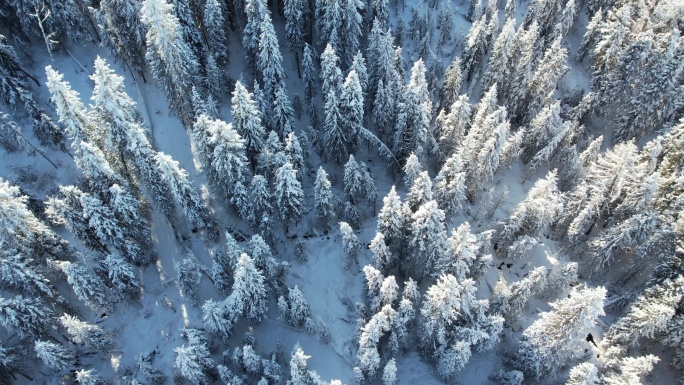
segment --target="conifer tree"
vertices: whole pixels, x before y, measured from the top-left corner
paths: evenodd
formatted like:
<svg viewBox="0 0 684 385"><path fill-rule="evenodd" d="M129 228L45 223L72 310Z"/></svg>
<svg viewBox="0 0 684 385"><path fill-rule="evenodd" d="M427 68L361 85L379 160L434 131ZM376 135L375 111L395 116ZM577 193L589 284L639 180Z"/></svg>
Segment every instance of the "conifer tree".
<svg viewBox="0 0 684 385"><path fill-rule="evenodd" d="M153 76L165 93L170 106L170 110L178 114L182 121L186 124L190 124L194 116L190 92L190 86L195 83L199 69L198 60L190 46L183 38L182 28L178 19L173 12L174 6L163 0L144 0L141 10L141 19L148 29L146 36L147 48L145 57L150 66Z"/></svg>
<svg viewBox="0 0 684 385"><path fill-rule="evenodd" d="M304 45L304 49L302 63L302 78L304 85L304 97L307 104L307 111L310 116L313 117L315 112L315 104L314 97L318 89L317 80L317 75L318 71L315 67L313 49L308 43Z"/></svg>
<svg viewBox="0 0 684 385"><path fill-rule="evenodd" d="M103 0L96 15L99 22L103 38L103 43L112 53L116 53L127 65L144 79L145 57L145 44L146 28L141 21L140 16L141 2L132 0Z"/></svg>
<svg viewBox="0 0 684 385"><path fill-rule="evenodd" d="M388 245L392 246L395 250L399 248L398 246L404 241L404 229L407 224L403 212L401 200L396 191L395 187L393 185L386 197L383 198L383 206L378 215L378 223L377 221L378 232L382 233L387 241Z"/></svg>
<svg viewBox="0 0 684 385"><path fill-rule="evenodd" d="M286 225L292 222L298 223L302 216L303 204L303 200L304 196L301 184L297 178L297 170L294 170L291 162L286 162L276 171L275 180L275 193L274 191L276 206L280 213L280 217Z"/></svg>
<svg viewBox="0 0 684 385"><path fill-rule="evenodd" d="M448 113L445 113L445 109L442 109L436 119L437 130L436 135L437 145L441 156L446 157L452 156L463 140L471 119L472 111L472 107L468 100L468 96L464 94L460 96L449 106Z"/></svg>
<svg viewBox="0 0 684 385"><path fill-rule="evenodd" d="M263 83L266 100L272 102L275 97L279 87L285 78L282 66L282 57L275 32L269 12L266 12L259 27L259 49L257 59L257 68L259 72L261 82Z"/></svg>
<svg viewBox="0 0 684 385"><path fill-rule="evenodd" d="M449 65L446 70L443 83L440 92L440 104L443 106L450 106L455 102L458 97L462 82L461 60L460 57L456 57Z"/></svg>
<svg viewBox="0 0 684 385"><path fill-rule="evenodd" d="M361 0L345 0L341 2L343 7L342 12L342 28L338 31L339 35L339 38L343 44L343 51L345 54L343 61L346 67L350 67L353 61L353 57L359 49L363 30L362 29L362 25L363 19L360 12L365 8L364 2Z"/></svg>
<svg viewBox="0 0 684 385"><path fill-rule="evenodd" d="M74 364L75 360L73 352L61 345L52 342L36 340L34 346L34 351L37 357L48 367L55 370L60 371L64 370Z"/></svg>
<svg viewBox="0 0 684 385"><path fill-rule="evenodd" d="M567 57L567 50L560 47L560 38L557 38L545 52L543 57L538 64L527 88L527 101L526 112L519 111L518 116L526 116L530 119L547 104L551 102L551 95L555 89L560 78L567 68L564 63Z"/></svg>
<svg viewBox="0 0 684 385"><path fill-rule="evenodd" d="M466 82L470 82L479 71L487 49L487 32L485 22L485 18L481 18L473 22L466 38L464 50L461 61L462 73L463 78Z"/></svg>
<svg viewBox="0 0 684 385"><path fill-rule="evenodd" d="M326 230L334 220L335 216L334 198L331 189L331 184L328 179L328 175L321 165L318 170L314 184L314 195L316 215L317 218L322 221L323 229Z"/></svg>
<svg viewBox="0 0 684 385"><path fill-rule="evenodd" d="M455 153L447 159L435 179L434 196L440 208L444 210L447 215L454 215L463 207L463 203L466 199L465 177L466 173L463 167L462 162L458 153Z"/></svg>
<svg viewBox="0 0 684 385"><path fill-rule="evenodd" d="M0 210L5 214L0 217L0 243L8 250L15 250L26 256L31 256L37 259L42 258L46 255L57 256L66 251L66 243L62 240L29 209L29 197L22 194L19 188L0 178Z"/></svg>
<svg viewBox="0 0 684 385"><path fill-rule="evenodd" d="M65 314L58 319L62 325L67 331L72 341L78 344L85 344L90 347L99 350L106 350L112 345L109 337L101 327L87 323L67 314Z"/></svg>
<svg viewBox="0 0 684 385"><path fill-rule="evenodd" d="M268 11L266 0L246 0L244 3L244 11L246 18L246 24L243 31L242 40L242 45L246 52L247 65L255 72L257 69L257 62L259 54L259 49L261 29L261 24L265 18ZM238 9L242 7L237 6Z"/></svg>
<svg viewBox="0 0 684 385"><path fill-rule="evenodd" d="M275 95L273 103L273 122L275 131L279 133L281 137L285 138L289 134L293 131L294 110L292 108L285 89L284 83L280 83L275 92Z"/></svg>
<svg viewBox="0 0 684 385"><path fill-rule="evenodd" d="M108 308L109 304L105 290L105 286L102 280L98 276L91 273L84 267L80 264L75 262L61 261L56 263L57 267L67 276L67 282L71 285L74 292L80 300L84 301L88 306L94 309L104 309Z"/></svg>
<svg viewBox="0 0 684 385"><path fill-rule="evenodd" d="M307 7L304 6L304 1L300 0L285 0L284 4L285 24L286 38L291 51L295 54L295 59L298 65L299 63L299 55L304 47L304 42L308 34L305 28L304 17Z"/></svg>
<svg viewBox="0 0 684 385"><path fill-rule="evenodd" d="M210 356L210 353L206 345L206 338L200 330L192 329L188 336L189 343L173 349L176 354L174 363L174 367L180 371L181 375L193 383L200 384L208 384L209 380L207 375L207 371L214 367L214 363Z"/></svg>
<svg viewBox="0 0 684 385"><path fill-rule="evenodd" d="M515 209L503 226L500 237L507 243L511 242L517 237L523 235L540 236L542 231L550 226L561 213L563 209L562 197L556 186L556 175L555 171L550 171L544 179L538 180L530 190L525 198Z"/></svg>
<svg viewBox="0 0 684 385"><path fill-rule="evenodd" d="M248 205L246 214L246 218L253 227L257 227L264 215L270 216L272 208L272 196L266 179L260 175L255 175L252 179L249 186Z"/></svg>
<svg viewBox="0 0 684 385"><path fill-rule="evenodd" d="M339 102L340 108L340 112L342 116L342 130L346 138L347 146L350 152L354 152L356 145L356 138L362 127L364 116L364 103L362 87L357 72L351 69L344 83L340 96Z"/></svg>
<svg viewBox="0 0 684 385"><path fill-rule="evenodd" d="M325 148L326 157L331 161L339 162L346 158L349 153L347 145L349 140L344 130L343 121L344 118L340 112L338 96L332 88L325 97L324 116L324 134L323 141Z"/></svg>
<svg viewBox="0 0 684 385"><path fill-rule="evenodd" d="M598 371L595 365L591 363L585 362L577 365L572 368L569 373L569 376L565 385L599 385L599 378Z"/></svg>
<svg viewBox="0 0 684 385"><path fill-rule="evenodd" d="M344 265L346 271L351 267L352 262L357 261L358 254L361 249L361 244L353 230L350 225L346 222L339 222L340 231L342 236L343 245L343 249L346 257Z"/></svg>
<svg viewBox="0 0 684 385"><path fill-rule="evenodd" d="M401 161L408 157L412 152L419 156L423 156L431 143L430 121L432 112L432 103L425 78L425 74L426 70L422 60L420 59L414 63L411 72L411 77L405 89L405 93L398 105L398 113L396 127L396 132L394 138L394 149L395 157Z"/></svg>
<svg viewBox="0 0 684 385"><path fill-rule="evenodd" d="M42 145L58 146L64 149L64 138L62 133L58 126L54 123L50 117L38 103L30 89L29 79L34 80L37 84L37 80L29 75L22 67L15 51L11 45L7 44L5 36L0 34L0 81L3 85L0 89L0 100L6 103L12 108L16 108L17 104L21 103L27 113L32 126L34 135Z"/></svg>
<svg viewBox="0 0 684 385"><path fill-rule="evenodd" d="M52 312L42 303L37 298L25 297L20 294L10 299L0 297L0 322L10 333L16 333L20 338L29 337L38 337L52 321Z"/></svg>
<svg viewBox="0 0 684 385"><path fill-rule="evenodd" d="M206 301L202 307L203 315L202 320L211 332L216 333L221 336L222 339L226 340L232 333L232 328L235 321L229 313L223 303L217 302L210 299Z"/></svg>
<svg viewBox="0 0 684 385"><path fill-rule="evenodd" d="M603 307L606 291L602 286L594 289L588 288L571 292L569 298L558 301L551 304L553 310L542 313L540 318L525 330L518 346L515 360L515 364L519 369L533 377L538 378L544 374L562 366L566 362L580 355L582 351L581 346L587 333L594 325L598 316L604 315Z"/></svg>
<svg viewBox="0 0 684 385"><path fill-rule="evenodd" d="M231 294L225 301L230 315L241 315L245 317L252 323L260 323L268 309L268 292L265 285L263 273L256 267L252 259L249 255L242 253L239 257L237 261L233 277L233 289Z"/></svg>
<svg viewBox="0 0 684 385"><path fill-rule="evenodd" d="M257 155L263 146L263 139L265 134L261 119L261 113L256 104L253 96L242 84L238 79L235 85L231 101L231 112L233 119L232 123L234 128L245 141L245 146L248 157L254 168Z"/></svg>
<svg viewBox="0 0 684 385"><path fill-rule="evenodd" d="M513 52L513 47L515 32L515 18L508 18L505 23L501 31L494 42L491 55L485 72L482 81L482 89L488 89L493 83L502 84L507 80L503 78L508 74L510 70L508 66L511 61L511 56Z"/></svg>
<svg viewBox="0 0 684 385"><path fill-rule="evenodd" d="M210 221L209 214L200 197L189 179L186 171L180 167L178 163L169 156L159 151L154 157L163 182L171 192L176 203L181 206L192 225L198 228L203 229L210 225Z"/></svg>
<svg viewBox="0 0 684 385"><path fill-rule="evenodd" d="M229 55L228 48L227 36L225 32L225 28L226 24L224 14L224 9L221 3L217 0L207 0L204 6L203 13L203 26L206 33L207 43L213 55L210 57L215 58L216 62L222 65L227 64Z"/></svg>
<svg viewBox="0 0 684 385"><path fill-rule="evenodd" d="M418 279L429 275L435 270L435 265L443 256L446 251L447 243L447 237L444 212L438 208L437 204L434 200L430 200L421 205L411 218L410 228L411 232L409 242L412 252L410 256L406 261L403 269L406 274L415 274Z"/></svg>

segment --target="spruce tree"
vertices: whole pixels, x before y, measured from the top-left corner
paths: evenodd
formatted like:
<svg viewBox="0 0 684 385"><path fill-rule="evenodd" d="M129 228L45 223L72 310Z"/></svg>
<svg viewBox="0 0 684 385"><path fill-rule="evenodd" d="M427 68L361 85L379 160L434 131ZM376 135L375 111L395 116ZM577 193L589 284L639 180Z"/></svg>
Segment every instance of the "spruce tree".
<svg viewBox="0 0 684 385"><path fill-rule="evenodd" d="M194 115L190 92L190 86L195 83L198 76L199 68L198 60L190 46L184 39L180 22L173 12L174 6L163 0L144 0L141 10L141 19L148 29L146 36L147 49L145 56L154 78L164 91L171 108L187 126L191 123Z"/></svg>
<svg viewBox="0 0 684 385"><path fill-rule="evenodd" d="M141 2L133 0L102 0L96 14L97 18L101 25L101 30L103 33L103 43L112 53L116 53L131 69L136 72L133 76L139 73L144 81L145 79L144 75L145 63L145 38L147 31L140 18Z"/></svg>
<svg viewBox="0 0 684 385"><path fill-rule="evenodd" d="M302 189L301 184L297 178L297 170L294 170L291 162L286 162L276 171L275 180L275 191L274 191L276 206L279 211L280 217L287 226L291 222L298 223L302 215L304 194Z"/></svg>
<svg viewBox="0 0 684 385"><path fill-rule="evenodd" d="M285 77L282 66L283 61L278 42L272 22L270 13L266 12L259 27L259 49L257 59L257 67L264 90L267 101L273 102L279 87L284 80Z"/></svg>
<svg viewBox="0 0 684 385"><path fill-rule="evenodd" d="M573 291L567 299L563 299L551 304L552 310L541 314L541 318L525 329L517 349L517 353L514 359L515 366L532 377L539 378L543 375L560 367L566 362L580 355L586 334L594 325L598 317L604 315L603 309L606 291L602 286L594 289L590 288Z"/></svg>

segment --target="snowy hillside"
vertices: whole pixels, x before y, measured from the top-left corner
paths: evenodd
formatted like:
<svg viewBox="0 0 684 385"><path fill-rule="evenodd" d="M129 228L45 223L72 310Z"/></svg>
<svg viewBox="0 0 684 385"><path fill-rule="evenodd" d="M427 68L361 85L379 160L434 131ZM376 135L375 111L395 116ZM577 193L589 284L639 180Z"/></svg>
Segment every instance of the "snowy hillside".
<svg viewBox="0 0 684 385"><path fill-rule="evenodd" d="M684 382L684 176L684 6L680 1L577 0L234 0L7 0L0 9L0 384L256 384L260 385L423 384L667 384Z"/></svg>

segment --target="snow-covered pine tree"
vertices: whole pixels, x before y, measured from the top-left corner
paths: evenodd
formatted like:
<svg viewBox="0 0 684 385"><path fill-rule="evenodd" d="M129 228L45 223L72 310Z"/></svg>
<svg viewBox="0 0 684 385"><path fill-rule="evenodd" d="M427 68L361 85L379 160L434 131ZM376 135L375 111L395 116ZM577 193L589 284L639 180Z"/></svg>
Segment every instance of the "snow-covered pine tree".
<svg viewBox="0 0 684 385"><path fill-rule="evenodd" d="M101 351L106 351L110 348L112 343L109 336L106 333L101 327L80 320L68 314L65 314L59 318L61 325L66 329L68 334L73 342L79 344L85 344L89 347Z"/></svg>
<svg viewBox="0 0 684 385"><path fill-rule="evenodd" d="M259 52L259 46L261 29L260 28L262 22L268 12L267 4L267 0L246 0L244 3L244 11L246 18L246 24L243 31L242 38L242 45L246 52L247 66L253 71L257 71L257 63ZM235 6L239 9L243 8L238 5Z"/></svg>
<svg viewBox="0 0 684 385"><path fill-rule="evenodd" d="M428 288L421 310L421 314L424 319L420 333L420 347L432 353L441 347L445 348L452 339L454 328L462 321L462 317L469 313L466 297L474 295L474 284L472 280L467 280L461 283L452 275L447 274L439 277L436 283Z"/></svg>
<svg viewBox="0 0 684 385"><path fill-rule="evenodd" d="M361 251L361 244L359 240L351 226L346 222L339 222L339 226L341 235L342 235L343 249L346 257L344 263L345 270L349 270L353 262L357 262L358 253Z"/></svg>
<svg viewBox="0 0 684 385"><path fill-rule="evenodd" d="M405 274L413 276L419 279L428 276L434 272L436 263L443 258L447 248L447 237L444 212L440 209L434 200L430 200L421 205L411 218L409 243L412 253L403 262L402 267Z"/></svg>
<svg viewBox="0 0 684 385"><path fill-rule="evenodd" d="M453 230L451 236L447 239L448 247L448 251L443 258L436 262L436 271L440 274L449 274L453 275L460 281L464 281L469 274L470 268L478 257L481 246L477 237L471 233L471 228L469 222L464 222Z"/></svg>
<svg viewBox="0 0 684 385"><path fill-rule="evenodd" d="M36 264L35 261L12 249L0 250L0 286L6 289L15 289L30 295L44 295L51 297L55 297L55 291L50 282L41 272L40 265ZM5 248L10 247L8 244L3 243Z"/></svg>
<svg viewBox="0 0 684 385"><path fill-rule="evenodd" d="M11 45L7 44L5 36L0 33L0 56L2 56L2 60L0 60L0 81L3 85L0 90L0 100L6 103L12 108L16 108L19 101L22 105L27 113L32 126L34 135L42 145L57 146L64 150L64 138L60 128L54 123L50 117L38 103L30 89L29 79L37 81L29 75L22 67L15 51Z"/></svg>
<svg viewBox="0 0 684 385"><path fill-rule="evenodd" d="M594 364L588 362L584 362L577 365L570 369L568 378L565 385L599 385L599 379L598 370Z"/></svg>
<svg viewBox="0 0 684 385"><path fill-rule="evenodd" d="M186 171L170 156L160 152L153 156L163 182L171 192L176 203L181 206L193 226L200 229L208 228L211 224L211 220L208 212L195 188L190 180Z"/></svg>
<svg viewBox="0 0 684 385"><path fill-rule="evenodd" d="M284 0L284 6L285 24L286 38L291 51L295 56L295 60L298 66L300 62L299 56L304 47L305 41L308 41L308 31L306 28L306 18L308 15L308 6L305 7L305 2L302 0Z"/></svg>
<svg viewBox="0 0 684 385"><path fill-rule="evenodd" d="M67 282L71 285L74 292L78 298L84 302L90 307L96 310L109 308L111 304L107 299L104 282L98 276L91 273L78 262L59 261L55 265L67 276Z"/></svg>
<svg viewBox="0 0 684 385"><path fill-rule="evenodd" d="M494 42L491 55L485 72L482 79L482 89L487 90L493 83L503 84L507 81L504 77L511 73L508 66L512 59L513 47L515 32L515 18L508 18L505 23L501 31Z"/></svg>
<svg viewBox="0 0 684 385"><path fill-rule="evenodd" d="M74 364L75 360L74 353L62 345L47 341L36 340L34 346L34 351L37 357L48 367L57 371L62 371Z"/></svg>
<svg viewBox="0 0 684 385"><path fill-rule="evenodd" d="M177 273L177 277L176 279L178 287L182 295L185 299L193 304L197 304L198 295L197 294L197 287L200 283L201 279L201 271L197 261L189 256L175 264L175 269Z"/></svg>
<svg viewBox="0 0 684 385"><path fill-rule="evenodd" d="M299 326L303 325L306 318L311 316L309 306L301 290L300 290L296 284L294 288L289 288L288 297L289 312L287 317L290 324L294 325Z"/></svg>
<svg viewBox="0 0 684 385"><path fill-rule="evenodd" d="M178 369L181 375L187 379L192 383L197 384L209 384L209 379L206 372L215 366L214 362L211 357L205 341L207 337L202 338L198 338L189 334L188 337L189 343L173 349L176 355L173 367ZM199 330L193 328L192 333L199 333L204 334Z"/></svg>
<svg viewBox="0 0 684 385"><path fill-rule="evenodd" d="M340 112L338 96L332 88L325 98L324 113L324 121L323 126L324 134L323 138L325 157L330 160L339 163L348 156L349 150L347 146L349 139L346 135L342 122L344 118Z"/></svg>
<svg viewBox="0 0 684 385"><path fill-rule="evenodd" d="M393 264L394 260L394 256L385 242L385 237L382 232L377 232L375 236L371 241L369 245L369 248L373 254L375 267L381 271L386 272Z"/></svg>
<svg viewBox="0 0 684 385"><path fill-rule="evenodd" d="M518 346L515 358L513 359L515 366L532 377L538 378L561 367L567 362L581 355L584 338L589 330L593 327L598 317L604 315L603 306L607 289L601 287L597 288L588 288L571 292L569 298L560 300L551 304L553 309L548 312L541 313L541 317L525 330Z"/></svg>
<svg viewBox="0 0 684 385"><path fill-rule="evenodd" d="M394 358L391 358L386 364L383 370L382 380L384 385L395 385L397 380L397 373L396 362Z"/></svg>
<svg viewBox="0 0 684 385"><path fill-rule="evenodd" d="M227 64L229 55L228 48L228 41L226 31L226 23L224 15L225 11L222 4L217 0L207 0L204 6L203 13L203 27L205 31L208 45L213 55L211 57L215 59L216 63L223 66Z"/></svg>
<svg viewBox="0 0 684 385"><path fill-rule="evenodd" d="M334 197L331 190L331 184L328 179L328 175L321 165L318 170L314 184L314 195L316 215L318 219L322 221L323 230L326 231L334 220L335 216Z"/></svg>
<svg viewBox="0 0 684 385"><path fill-rule="evenodd" d="M228 310L223 303L214 301L210 299L203 304L202 309L203 313L202 320L211 332L218 334L225 342L232 334L232 329L234 322L235 324L234 314L230 314Z"/></svg>
<svg viewBox="0 0 684 385"><path fill-rule="evenodd" d="M77 381L79 385L105 385L106 382L95 369L82 369L75 372L76 381Z"/></svg>
<svg viewBox="0 0 684 385"><path fill-rule="evenodd" d="M682 297L682 290L684 280L681 276L674 280L666 280L648 288L636 298L625 315L618 319L607 331L604 336L606 347L610 344L627 344L636 345L641 337L652 339L665 335L663 339L672 341L670 330L671 321L675 315Z"/></svg>
<svg viewBox="0 0 684 385"><path fill-rule="evenodd" d="M195 83L198 76L199 68L198 60L189 44L184 40L182 27L178 18L173 12L174 5L168 3L164 0L145 0L142 5L141 12L141 19L148 29L146 36L147 50L145 56L154 78L164 91L171 109L186 125L190 125L194 116L190 90L191 85Z"/></svg>
<svg viewBox="0 0 684 385"><path fill-rule="evenodd" d="M255 265L264 275L269 282L276 278L275 276L277 267L277 263L269 246L260 234L254 234L248 243L246 250L248 254L252 258Z"/></svg>
<svg viewBox="0 0 684 385"><path fill-rule="evenodd" d="M332 90L336 98L340 96L343 84L343 80L342 73L339 67L339 57L336 52L337 52L332 45L328 44L325 49L320 58L321 66L320 76L322 84L321 86L322 94L326 99L326 105L328 101L327 98Z"/></svg>
<svg viewBox="0 0 684 385"><path fill-rule="evenodd" d="M516 116L521 117L525 117L529 121L546 105L551 102L551 96L556 87L561 76L567 69L565 62L567 58L567 50L561 47L561 39L557 38L544 53L543 57L537 65L534 73L526 87L526 102L524 105L524 111L518 110Z"/></svg>
<svg viewBox="0 0 684 385"><path fill-rule="evenodd" d="M249 186L248 205L246 214L246 218L253 227L258 227L260 221L263 216L266 215L270 216L272 208L272 196L266 178L260 175L255 175L252 179Z"/></svg>
<svg viewBox="0 0 684 385"><path fill-rule="evenodd" d="M446 70L443 83L440 92L440 105L444 107L451 106L458 98L463 79L462 77L461 62L460 57L455 57Z"/></svg>
<svg viewBox="0 0 684 385"><path fill-rule="evenodd" d="M482 63L486 53L488 36L486 26L486 19L483 17L473 22L466 37L465 45L461 60L461 64L463 80L467 83L469 82L480 72Z"/></svg>
<svg viewBox="0 0 684 385"><path fill-rule="evenodd" d="M432 102L425 77L426 69L421 58L412 67L410 79L398 104L398 112L393 151L396 158L401 162L413 153L420 157L425 156L426 152L433 141L430 129L430 123L432 111Z"/></svg>
<svg viewBox="0 0 684 385"><path fill-rule="evenodd" d="M6 245L2 248L9 250L15 250L26 256L30 256L36 259L41 259L47 256L57 257L66 252L66 242L61 239L46 225L38 219L28 206L29 197L23 194L18 186L14 186L0 177L0 210L5 214L0 217L0 244Z"/></svg>
<svg viewBox="0 0 684 385"><path fill-rule="evenodd" d="M563 206L562 195L558 190L556 184L556 175L555 171L550 171L545 178L538 180L529 191L526 197L514 210L509 218L503 225L500 235L500 239L507 244L511 243L518 237L522 235L527 235L537 237L555 221L562 212Z"/></svg>
<svg viewBox="0 0 684 385"><path fill-rule="evenodd" d="M464 368L471 356L471 350L468 342L462 341L458 341L438 355L437 364L437 370L440 377L445 380L452 378L455 374Z"/></svg>
<svg viewBox="0 0 684 385"><path fill-rule="evenodd" d="M356 139L360 130L364 128L362 126L364 118L364 103L363 92L359 77L355 70L351 69L343 85L339 101L340 114L342 115L341 128L346 140L346 146L349 152L353 153L356 147Z"/></svg>
<svg viewBox="0 0 684 385"><path fill-rule="evenodd" d="M553 27L551 34L549 37L549 41L553 41L558 38L564 38L570 30L574 24L578 16L578 8L574 0L567 0L564 5L562 11L558 17L557 23Z"/></svg>
<svg viewBox="0 0 684 385"><path fill-rule="evenodd" d="M218 189L228 196L236 193L236 187L239 183L243 185L246 181L245 172L247 170L248 160L246 154L245 140L240 135L232 126L219 119L205 121L201 115L197 122L206 122L206 130L208 134L208 140L213 153L209 156L211 160L209 167L211 171L209 175Z"/></svg>
<svg viewBox="0 0 684 385"><path fill-rule="evenodd" d="M405 204L414 212L426 202L433 200L433 189L432 181L427 171L421 171L413 182L406 197Z"/></svg>
<svg viewBox="0 0 684 385"><path fill-rule="evenodd" d="M282 66L283 61L278 42L272 22L270 12L265 12L259 28L259 49L257 59L257 67L260 80L264 87L265 96L267 101L273 102L279 87L284 80L285 77Z"/></svg>
<svg viewBox="0 0 684 385"><path fill-rule="evenodd" d="M106 61L98 56L95 60L94 66L95 72L89 77L95 84L91 98L95 105L91 112L93 123L107 128L107 134L103 136L104 147L111 158L119 157L118 162L122 162L124 172L128 169L128 163L135 164L135 157L127 150L135 144L131 142L131 131L146 131L143 125L142 120L133 100L125 92L123 83L124 78L115 74Z"/></svg>
<svg viewBox="0 0 684 385"><path fill-rule="evenodd" d="M306 385L311 383L312 372L307 369L307 360L311 357L306 355L305 354L298 342L294 347L290 362L290 379L286 383L286 385Z"/></svg>
<svg viewBox="0 0 684 385"><path fill-rule="evenodd" d="M226 306L230 314L236 316L241 315L248 319L251 323L260 323L268 309L268 291L265 285L264 276L262 272L256 267L252 259L249 255L242 253L239 257L237 261L233 276L233 289L231 294L225 301Z"/></svg>
<svg viewBox="0 0 684 385"><path fill-rule="evenodd" d="M276 88L273 103L273 115L272 119L274 130L280 134L280 136L284 138L288 135L293 132L294 111L288 98L284 83L282 81Z"/></svg>
<svg viewBox="0 0 684 385"><path fill-rule="evenodd" d="M114 253L101 260L96 270L100 270L103 274L107 282L114 288L119 291L119 295L125 298L134 298L139 295L141 286L133 266L117 253Z"/></svg>
<svg viewBox="0 0 684 385"><path fill-rule="evenodd" d="M468 101L468 96L464 94L456 98L449 108L447 114L443 108L436 119L436 138L439 154L443 157L448 157L453 155L463 140L471 119L472 111L472 107Z"/></svg>
<svg viewBox="0 0 684 385"><path fill-rule="evenodd" d="M364 1L360 0L346 0L342 1L342 22L341 29L338 30L339 35L338 39L340 39L342 44L342 51L345 55L343 58L343 62L347 68L351 66L353 58L360 46L363 30L362 24L363 20L361 13L365 7Z"/></svg>
<svg viewBox="0 0 684 385"><path fill-rule="evenodd" d="M51 311L37 298L25 297L20 294L10 299L0 297L0 322L9 332L14 333L21 338L28 337L37 337L42 334L46 327L51 324L53 316Z"/></svg>
<svg viewBox="0 0 684 385"><path fill-rule="evenodd" d="M466 173L463 167L459 153L455 153L447 159L435 179L434 196L438 203L440 208L444 210L447 215L455 215L461 210L466 199L466 190L465 183Z"/></svg>
<svg viewBox="0 0 684 385"><path fill-rule="evenodd" d="M103 41L103 45L120 58L133 70L138 74L144 79L145 57L145 44L146 28L141 21L140 16L141 2L133 0L102 0L99 9L95 12L102 32Z"/></svg>
<svg viewBox="0 0 684 385"><path fill-rule="evenodd" d="M235 88L232 94L231 105L231 112L233 119L232 123L234 128L245 141L245 145L248 157L254 170L256 162L256 158L263 146L263 142L265 133L261 118L261 113L255 102L252 94L251 94L238 79L235 84Z"/></svg>
<svg viewBox="0 0 684 385"><path fill-rule="evenodd" d="M393 185L385 198L383 198L383 206L378 215L377 230L383 234L386 240L387 245L391 247L393 251L399 251L404 240L404 234L405 228L408 224L404 215L401 199L397 193Z"/></svg>
<svg viewBox="0 0 684 385"><path fill-rule="evenodd" d="M525 87L529 84L529 80L532 75L531 71L535 52L535 45L537 41L539 33L539 29L535 20L526 30L520 25L514 37L511 57L518 59L508 65L511 69L511 73L504 77L504 81L501 85L501 99L511 113L512 117L517 117L513 114L523 107L527 91Z"/></svg>
<svg viewBox="0 0 684 385"><path fill-rule="evenodd" d="M302 65L302 80L304 84L304 97L307 104L307 111L310 117L314 118L316 111L316 106L314 98L318 88L317 76L318 72L315 65L313 49L307 42L304 46Z"/></svg>
<svg viewBox="0 0 684 385"><path fill-rule="evenodd" d="M356 358L357 365L354 369L356 380L360 382L368 378L372 378L380 367L380 355L378 349L378 345L385 332L391 331L392 322L396 315L396 311L387 304L378 312L362 327L359 339L359 350L357 351Z"/></svg>
<svg viewBox="0 0 684 385"><path fill-rule="evenodd" d="M63 75L52 69L52 65L45 68L47 78L46 85L51 95L51 99L54 104L60 122L64 125L66 133L72 143L72 146L77 146L83 141L94 143L101 143L101 137L96 131L94 122L91 115L87 110L79 98L79 93L73 90L68 82L63 80Z"/></svg>
<svg viewBox="0 0 684 385"><path fill-rule="evenodd" d="M291 222L298 223L302 215L304 194L297 176L298 171L293 168L292 164L288 161L278 168L275 175L275 189L274 193L276 206L280 212L280 217L287 226Z"/></svg>
<svg viewBox="0 0 684 385"><path fill-rule="evenodd" d="M319 38L321 45L327 44L332 46L336 51L341 52L343 48L343 43L341 40L345 37L343 24L345 16L344 4L347 2L340 0L316 0L316 10L314 19L316 24Z"/></svg>

